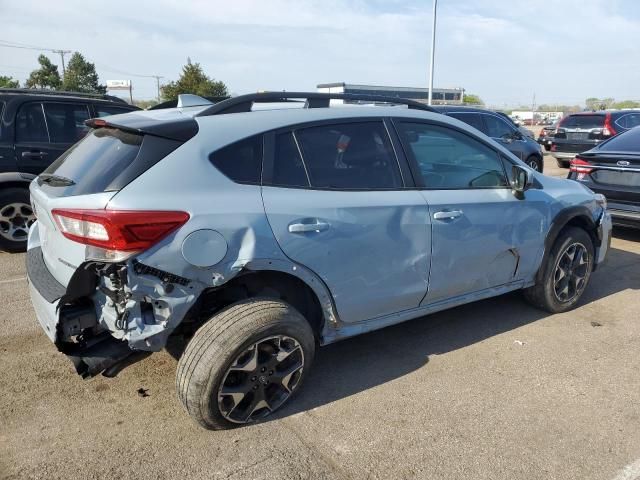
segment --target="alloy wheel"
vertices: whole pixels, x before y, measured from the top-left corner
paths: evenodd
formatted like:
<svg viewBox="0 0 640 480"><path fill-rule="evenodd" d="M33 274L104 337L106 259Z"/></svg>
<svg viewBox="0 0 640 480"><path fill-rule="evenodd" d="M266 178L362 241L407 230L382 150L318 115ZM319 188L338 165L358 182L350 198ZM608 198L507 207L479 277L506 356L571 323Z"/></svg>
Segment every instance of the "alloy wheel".
<svg viewBox="0 0 640 480"><path fill-rule="evenodd" d="M15 202L3 206L0 210L0 235L5 238L11 241L17 242L26 241L29 228L36 219L31 206L27 204L19 202Z"/></svg>
<svg viewBox="0 0 640 480"><path fill-rule="evenodd" d="M528 162L528 166L534 170L537 171L541 170L540 169L537 160L531 160Z"/></svg>
<svg viewBox="0 0 640 480"><path fill-rule="evenodd" d="M225 375L218 392L218 403L219 409L224 418L235 423L247 423L266 416L281 406L292 394L300 382L304 366L304 355L300 343L292 337L281 335L264 338L251 345L235 358Z"/></svg>
<svg viewBox="0 0 640 480"><path fill-rule="evenodd" d="M591 260L587 249L583 244L575 242L566 247L558 259L554 273L553 282L554 294L559 301L565 303L573 300L581 294L585 287L587 278L591 264Z"/></svg>

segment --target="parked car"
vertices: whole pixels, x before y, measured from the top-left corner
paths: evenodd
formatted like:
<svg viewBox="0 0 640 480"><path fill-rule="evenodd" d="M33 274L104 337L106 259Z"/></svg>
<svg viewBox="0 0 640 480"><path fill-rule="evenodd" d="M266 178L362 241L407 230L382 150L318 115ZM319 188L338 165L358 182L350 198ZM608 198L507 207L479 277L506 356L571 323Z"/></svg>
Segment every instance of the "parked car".
<svg viewBox="0 0 640 480"><path fill-rule="evenodd" d="M545 150L550 151L557 125L553 124L549 125L543 127L540 131L537 141L540 145L544 146Z"/></svg>
<svg viewBox="0 0 640 480"><path fill-rule="evenodd" d="M0 250L11 251L22 251L26 249L28 227L35 219L29 200L28 186L31 181L74 143L82 137L88 129L84 123L89 118L128 112L137 109L117 97L25 89L0 89Z"/></svg>
<svg viewBox="0 0 640 480"><path fill-rule="evenodd" d="M566 116L560 121L556 130L551 148L552 155L556 158L559 167L568 168L570 161L578 154L589 150L601 142L611 137L640 125L640 110L619 110L615 111L581 112Z"/></svg>
<svg viewBox="0 0 640 480"><path fill-rule="evenodd" d="M636 127L601 143L589 151L579 154L571 161L569 178L580 182L595 192L602 194L607 198L609 211L615 224L635 228L640 228L640 127Z"/></svg>
<svg viewBox="0 0 640 480"><path fill-rule="evenodd" d="M447 115L465 122L500 143L529 166L539 172L543 172L543 154L540 147L533 138L522 133L518 127L512 122L505 120L505 114L479 108L456 106L434 106L436 110Z"/></svg>
<svg viewBox="0 0 640 480"><path fill-rule="evenodd" d="M611 219L603 206L604 199L576 182L544 176L530 168L503 146L476 129L414 101L388 97L385 101L408 105L330 108L330 99L383 101L379 96L287 92L238 96L211 106L137 112L92 120L93 130L30 184L37 220L30 228L27 262L30 294L40 325L59 350L69 356L81 376L111 375L151 352L188 341L178 363L176 384L179 398L190 415L204 428L229 428L261 419L279 408L297 391L310 370L317 344L322 345L458 305L520 289L532 304L553 313L569 310L577 304L594 270L604 259L610 243ZM254 110L254 103L304 98L306 108Z"/></svg>

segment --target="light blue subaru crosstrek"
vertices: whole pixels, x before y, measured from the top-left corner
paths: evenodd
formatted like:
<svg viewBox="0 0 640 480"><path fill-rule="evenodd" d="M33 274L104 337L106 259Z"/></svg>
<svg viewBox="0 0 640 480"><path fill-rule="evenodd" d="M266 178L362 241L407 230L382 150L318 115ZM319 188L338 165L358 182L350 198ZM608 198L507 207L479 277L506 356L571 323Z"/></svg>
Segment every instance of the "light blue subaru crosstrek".
<svg viewBox="0 0 640 480"><path fill-rule="evenodd" d="M222 429L253 422L274 412L299 389L310 368L317 345L322 345L448 308L520 289L534 306L554 313L574 308L586 288L592 271L603 261L610 243L611 223L604 198L575 181L547 177L532 170L503 147L470 126L413 101L393 98L307 93L263 93L232 98L213 105L192 96L181 97L178 108L124 114L89 121L92 131L31 183L31 198L37 218L29 233L27 265L32 300L38 320L58 349L71 358L80 376L112 375L148 354L166 348L179 355L176 390L190 416L205 428ZM371 105L333 106L334 99Z"/></svg>

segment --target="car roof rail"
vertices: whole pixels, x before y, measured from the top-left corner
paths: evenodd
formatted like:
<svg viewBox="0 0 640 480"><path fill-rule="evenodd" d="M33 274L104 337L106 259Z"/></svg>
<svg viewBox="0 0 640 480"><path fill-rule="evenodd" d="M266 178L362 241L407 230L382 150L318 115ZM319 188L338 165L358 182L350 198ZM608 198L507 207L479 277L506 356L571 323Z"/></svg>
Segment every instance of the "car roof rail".
<svg viewBox="0 0 640 480"><path fill-rule="evenodd" d="M123 99L116 96L104 94L63 91L48 89L22 88L0 88L0 94L4 93L21 94L47 95L58 96L81 97L108 100L123 103L128 103Z"/></svg>
<svg viewBox="0 0 640 480"><path fill-rule="evenodd" d="M204 110L195 116L199 117L251 111L254 103L280 103L304 100L304 108L329 108L331 99L338 99L365 102L383 103L397 105L405 105L409 108L419 110L440 113L432 107L417 101L400 97L363 94L306 92L265 92L242 95L224 100Z"/></svg>

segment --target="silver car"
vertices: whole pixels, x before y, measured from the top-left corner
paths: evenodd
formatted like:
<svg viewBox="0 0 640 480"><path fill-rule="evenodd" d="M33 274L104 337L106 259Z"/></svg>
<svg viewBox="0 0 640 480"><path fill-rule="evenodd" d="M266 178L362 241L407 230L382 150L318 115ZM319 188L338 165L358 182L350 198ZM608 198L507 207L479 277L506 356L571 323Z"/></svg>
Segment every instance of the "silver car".
<svg viewBox="0 0 640 480"><path fill-rule="evenodd" d="M503 146L464 123L410 100L311 93L265 93L232 98L210 106L186 97L178 108L133 113L90 120L91 132L31 183L31 198L37 218L29 232L27 265L32 301L41 327L60 351L71 358L80 376L115 375L127 365L168 346L179 358L176 385L178 395L190 415L205 428L222 429L253 422L272 413L299 390L319 346L466 303L521 289L532 304L553 313L573 309L587 286L592 272L604 259L610 243L611 223L603 198L574 181L546 177L532 170ZM334 107L329 102L335 98L377 105ZM382 101L401 105L379 106Z"/></svg>

